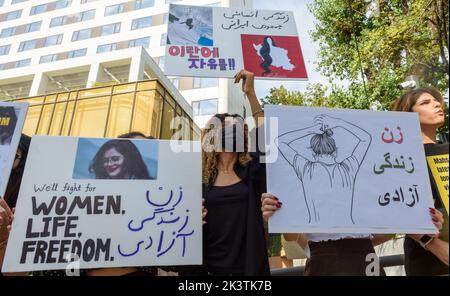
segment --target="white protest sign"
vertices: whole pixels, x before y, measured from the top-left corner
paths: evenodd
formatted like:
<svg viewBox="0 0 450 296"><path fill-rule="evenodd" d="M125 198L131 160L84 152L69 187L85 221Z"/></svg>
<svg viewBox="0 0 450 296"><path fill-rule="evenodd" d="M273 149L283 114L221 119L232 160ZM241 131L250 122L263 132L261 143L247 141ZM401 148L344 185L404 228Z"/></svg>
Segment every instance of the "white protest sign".
<svg viewBox="0 0 450 296"><path fill-rule="evenodd" d="M415 113L295 107L266 106L265 111L266 118L278 118L278 128L266 127L266 131L274 130L279 131L277 135L265 135L275 140L267 148L269 154L279 153L276 161L267 164L268 191L278 197L283 203L282 208L270 219L269 230L274 233L432 233L436 232L427 208L434 207L418 118Z"/></svg>
<svg viewBox="0 0 450 296"><path fill-rule="evenodd" d="M2 272L62 269L68 268L67 257L78 258L80 268L167 265L189 265L202 263L201 180L201 158L199 152L174 153L170 148L170 141L84 138L35 136L32 141L18 200L10 238Z"/></svg>
<svg viewBox="0 0 450 296"><path fill-rule="evenodd" d="M254 73L256 77L269 79L298 80L307 80L307 74L294 18L293 13L286 11L276 11L230 8L191 6L171 4L169 11L168 30L164 71L166 75L201 77L220 77L231 78L241 69L245 69Z"/></svg>
<svg viewBox="0 0 450 296"><path fill-rule="evenodd" d="M20 139L28 107L28 103L18 103L0 102L0 198L4 196L13 164Z"/></svg>

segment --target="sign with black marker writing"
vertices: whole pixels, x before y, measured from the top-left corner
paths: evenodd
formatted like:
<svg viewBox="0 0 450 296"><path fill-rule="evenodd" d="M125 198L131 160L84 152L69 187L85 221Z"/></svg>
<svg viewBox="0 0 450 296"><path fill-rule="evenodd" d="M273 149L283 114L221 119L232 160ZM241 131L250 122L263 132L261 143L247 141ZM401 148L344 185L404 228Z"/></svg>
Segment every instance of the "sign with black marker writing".
<svg viewBox="0 0 450 296"><path fill-rule="evenodd" d="M434 198L440 198L448 215L449 207L449 143L446 144L428 145L425 150L426 152L428 165L432 174L433 178L432 182L434 182L433 186L436 186L438 196Z"/></svg>
<svg viewBox="0 0 450 296"><path fill-rule="evenodd" d="M182 5L170 4L168 23L168 29L164 71L166 75L198 77L215 77L232 78L240 69L245 69L254 73L256 77L263 79L307 80L307 74L293 13L289 11L277 11Z"/></svg>
<svg viewBox="0 0 450 296"><path fill-rule="evenodd" d="M28 103L20 103L0 102L0 198L4 196L15 157L17 148L21 137L21 134L26 116L28 107Z"/></svg>
<svg viewBox="0 0 450 296"><path fill-rule="evenodd" d="M267 155L278 155L275 161L267 164L268 191L276 195L283 202L283 206L270 221L269 232L321 233L434 233L435 229L428 212L428 208L433 207L433 202L417 113L295 107L267 106L265 112L266 117L278 119L278 135L273 135L272 122L266 128L266 139L272 139L267 147Z"/></svg>
<svg viewBox="0 0 450 296"><path fill-rule="evenodd" d="M201 158L199 152L173 153L169 141L129 139L105 139L35 136L32 141L18 200L17 208L3 268L3 272L63 269L78 263L80 269L107 267L202 264L201 205Z"/></svg>

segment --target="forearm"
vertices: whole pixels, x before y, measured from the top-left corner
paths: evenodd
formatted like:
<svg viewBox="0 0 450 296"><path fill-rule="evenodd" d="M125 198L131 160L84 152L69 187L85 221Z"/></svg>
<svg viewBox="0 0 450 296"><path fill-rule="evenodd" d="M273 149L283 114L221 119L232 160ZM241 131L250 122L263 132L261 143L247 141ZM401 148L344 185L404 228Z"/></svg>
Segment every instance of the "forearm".
<svg viewBox="0 0 450 296"><path fill-rule="evenodd" d="M283 143L288 144L298 139L302 138L311 134L315 134L316 133L313 129L314 125L313 126L307 127L306 128L293 131L280 135L277 139L278 143Z"/></svg>
<svg viewBox="0 0 450 296"><path fill-rule="evenodd" d="M433 254L441 261L448 266L449 266L449 244L446 242L436 237L433 241L426 246L426 250L430 251Z"/></svg>
<svg viewBox="0 0 450 296"><path fill-rule="evenodd" d="M359 139L359 140L363 142L367 142L370 141L371 137L369 133L359 127L348 122L344 120L340 120L339 126L345 129L349 132L351 133Z"/></svg>
<svg viewBox="0 0 450 296"><path fill-rule="evenodd" d="M245 94L249 102L251 109L251 111L255 121L257 127L260 127L263 123L264 113L262 108L258 100L254 91L249 91L249 92Z"/></svg>

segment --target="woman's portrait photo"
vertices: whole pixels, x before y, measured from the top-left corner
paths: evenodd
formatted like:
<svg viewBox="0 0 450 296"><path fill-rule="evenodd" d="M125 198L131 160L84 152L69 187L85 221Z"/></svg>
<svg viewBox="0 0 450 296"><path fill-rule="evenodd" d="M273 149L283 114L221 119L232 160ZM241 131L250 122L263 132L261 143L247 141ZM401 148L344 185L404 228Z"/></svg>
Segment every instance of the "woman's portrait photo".
<svg viewBox="0 0 450 296"><path fill-rule="evenodd" d="M73 179L116 179L153 180L157 178L158 155L158 142L153 140L103 139L90 139L80 138L78 144L77 155L74 168Z"/></svg>

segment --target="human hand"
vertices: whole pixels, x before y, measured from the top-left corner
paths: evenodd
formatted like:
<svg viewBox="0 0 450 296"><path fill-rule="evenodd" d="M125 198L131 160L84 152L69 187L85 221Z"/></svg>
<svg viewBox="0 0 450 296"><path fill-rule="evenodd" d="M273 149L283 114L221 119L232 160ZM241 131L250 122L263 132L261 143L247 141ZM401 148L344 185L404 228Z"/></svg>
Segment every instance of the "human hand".
<svg viewBox="0 0 450 296"><path fill-rule="evenodd" d="M261 197L262 208L261 209L263 216L264 220L268 221L269 218L277 211L281 208L282 204L277 197L269 193L263 193Z"/></svg>
<svg viewBox="0 0 450 296"><path fill-rule="evenodd" d="M10 230L14 215L12 210L10 209L5 200L0 198L0 246L5 245L8 239Z"/></svg>
<svg viewBox="0 0 450 296"><path fill-rule="evenodd" d="M314 119L314 123L319 124L321 125L321 129L323 132L327 130L332 129L338 126L339 125L341 120L337 118L332 117L324 114L323 114L316 116Z"/></svg>
<svg viewBox="0 0 450 296"><path fill-rule="evenodd" d="M242 90L246 95L255 93L254 84L254 73L247 71L243 69L244 70L239 71L234 77L235 79L234 83L239 83L242 78Z"/></svg>
<svg viewBox="0 0 450 296"><path fill-rule="evenodd" d="M438 237L443 227L444 221L444 219L442 213L436 209L432 208L429 208L429 213L431 217L433 223L437 230L437 232L432 234L428 234L428 236L433 237ZM420 240L423 235L424 234L408 234L408 236L417 241L421 241Z"/></svg>

